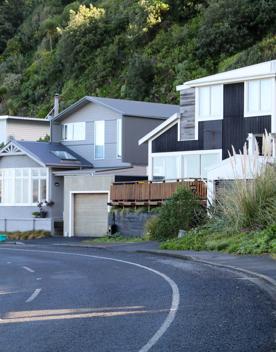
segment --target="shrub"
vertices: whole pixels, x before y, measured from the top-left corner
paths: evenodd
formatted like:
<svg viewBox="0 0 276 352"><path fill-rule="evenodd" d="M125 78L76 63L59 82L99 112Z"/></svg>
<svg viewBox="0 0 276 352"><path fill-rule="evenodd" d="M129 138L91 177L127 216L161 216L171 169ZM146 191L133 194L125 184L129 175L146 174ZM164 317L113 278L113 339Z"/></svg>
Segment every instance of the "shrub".
<svg viewBox="0 0 276 352"><path fill-rule="evenodd" d="M271 166L267 166L263 172L253 180L248 181L244 180L238 180L233 182L231 186L225 188L219 192L217 205L215 207L215 216L218 221L223 221L226 226L236 232L246 229L259 229L270 225L272 219L275 219L276 215L276 169Z"/></svg>
<svg viewBox="0 0 276 352"><path fill-rule="evenodd" d="M186 231L198 225L203 223L206 217L206 213L200 202L199 198L189 189L185 187L180 187L174 194L171 199L167 200L165 204L160 208L158 219L152 228L151 239L161 240L170 238L177 237L178 233L180 229L186 230Z"/></svg>
<svg viewBox="0 0 276 352"><path fill-rule="evenodd" d="M157 228L159 220L159 217L155 215L151 217L146 221L144 235L145 236L149 238L152 239L154 238L156 233L157 233Z"/></svg>

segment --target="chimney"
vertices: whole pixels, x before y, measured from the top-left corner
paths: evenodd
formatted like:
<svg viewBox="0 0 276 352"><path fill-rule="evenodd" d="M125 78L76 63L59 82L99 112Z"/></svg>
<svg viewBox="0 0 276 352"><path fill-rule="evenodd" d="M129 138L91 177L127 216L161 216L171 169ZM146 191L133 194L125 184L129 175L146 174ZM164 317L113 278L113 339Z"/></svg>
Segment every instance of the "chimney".
<svg viewBox="0 0 276 352"><path fill-rule="evenodd" d="M54 99L54 117L56 117L58 115L59 111L59 94L55 94Z"/></svg>

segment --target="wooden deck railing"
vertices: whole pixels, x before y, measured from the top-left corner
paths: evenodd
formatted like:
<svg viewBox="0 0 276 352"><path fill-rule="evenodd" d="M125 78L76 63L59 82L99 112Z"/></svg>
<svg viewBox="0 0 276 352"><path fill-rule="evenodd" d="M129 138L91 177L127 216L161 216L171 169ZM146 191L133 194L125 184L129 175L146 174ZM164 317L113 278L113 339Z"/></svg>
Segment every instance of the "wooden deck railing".
<svg viewBox="0 0 276 352"><path fill-rule="evenodd" d="M113 183L111 186L111 191L110 198L112 203L122 202L131 202L135 203L140 202L148 202L163 201L171 197L178 187L183 186L188 187L194 191L202 200L206 200L207 196L207 189L206 185L202 180L198 180L188 181L182 180L184 181L164 182L151 182L147 181L137 182Z"/></svg>

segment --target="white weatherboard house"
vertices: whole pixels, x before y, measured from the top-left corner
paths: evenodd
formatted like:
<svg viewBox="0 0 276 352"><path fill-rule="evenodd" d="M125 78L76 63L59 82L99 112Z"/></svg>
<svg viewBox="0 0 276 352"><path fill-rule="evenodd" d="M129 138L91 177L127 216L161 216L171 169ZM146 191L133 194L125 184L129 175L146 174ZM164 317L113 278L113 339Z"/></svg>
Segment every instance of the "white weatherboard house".
<svg viewBox="0 0 276 352"><path fill-rule="evenodd" d="M30 117L23 117L4 115L6 116L0 116L0 144L6 144L10 140L15 140L36 141L40 139L45 137L50 134L49 123L47 119L34 118Z"/></svg>
<svg viewBox="0 0 276 352"><path fill-rule="evenodd" d="M248 143L249 150L254 155L256 142L259 146L260 154L262 154L262 140L265 133L270 133L273 140L276 132L276 60L273 60L242 68L209 76L184 83L176 88L180 93L180 112L173 115L149 133L139 140L139 144L148 143L148 175L150 180L171 180L193 178L207 179L209 170L215 169L217 171L209 174L217 178L221 176L227 177L224 171L227 165L228 171L231 160L226 161L233 146L237 152L243 149L244 144ZM275 157L275 141L273 147ZM223 166L219 166L224 159Z"/></svg>
<svg viewBox="0 0 276 352"><path fill-rule="evenodd" d="M55 116L51 121L51 143L12 141L0 152L0 231L44 229L54 232L56 227L64 220L64 236L101 236L107 233L108 227L108 206L110 185L117 180L138 180L146 177L147 154L147 146L138 147L138 140L144 135L157 126L170 116L179 110L179 106L175 105L161 104L95 97L85 97ZM31 214L37 209L37 202L47 200L51 205L46 208L47 217L34 219Z"/></svg>

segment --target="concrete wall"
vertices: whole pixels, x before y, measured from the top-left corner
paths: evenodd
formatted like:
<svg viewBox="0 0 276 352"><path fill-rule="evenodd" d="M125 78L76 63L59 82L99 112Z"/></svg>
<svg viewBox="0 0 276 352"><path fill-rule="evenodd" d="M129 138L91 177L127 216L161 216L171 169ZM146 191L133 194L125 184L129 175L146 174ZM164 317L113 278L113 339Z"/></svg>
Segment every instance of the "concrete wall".
<svg viewBox="0 0 276 352"><path fill-rule="evenodd" d="M114 180L114 175L104 176L83 176L79 175L77 176L65 176L64 179L64 234L65 236L69 235L69 229L71 220L71 216L70 211L70 205L71 197L70 192L79 192L108 191L110 190L110 186Z"/></svg>
<svg viewBox="0 0 276 352"><path fill-rule="evenodd" d="M163 119L154 119L135 117L127 117L127 116L123 118L122 131L123 140L122 141L122 161L130 163L134 165L147 165L148 161L148 143L145 143L139 147L138 143L139 139L144 136L164 121Z"/></svg>
<svg viewBox="0 0 276 352"><path fill-rule="evenodd" d="M115 219L115 223L118 227L117 231L121 234L120 235L128 237L141 237L144 235L144 231L145 225L148 219L154 215L150 213L137 213L133 212L125 213L120 212L116 213L110 213L109 216L109 225L113 224Z"/></svg>

